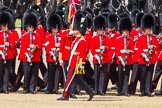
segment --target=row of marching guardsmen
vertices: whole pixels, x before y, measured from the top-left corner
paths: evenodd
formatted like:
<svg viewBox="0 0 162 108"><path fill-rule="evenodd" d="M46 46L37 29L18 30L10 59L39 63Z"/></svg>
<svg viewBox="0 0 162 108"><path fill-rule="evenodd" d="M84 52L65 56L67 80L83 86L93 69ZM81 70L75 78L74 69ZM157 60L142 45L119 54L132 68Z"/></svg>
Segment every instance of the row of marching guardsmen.
<svg viewBox="0 0 162 108"><path fill-rule="evenodd" d="M54 93L58 93L59 87L60 75L62 75L63 80L62 84L64 88L63 95L57 100L68 100L69 97L76 98L74 92L75 86L81 86L89 95L89 101L92 100L93 96L97 94L100 95L105 95L110 77L114 84L117 84L117 95L120 96L122 95L127 96L136 92L137 81L140 80L140 96L152 96L152 93L156 87L161 74L161 64L162 60L161 49L161 44L162 35L155 36L152 32L152 29L154 25L154 16L150 13L143 13L136 10L132 13L132 19L126 13L119 16L113 13L106 16L104 12L93 18L91 26L90 23L90 16L92 16L90 12L77 11L71 22L69 29L63 27L63 20L59 10L50 13L46 21L47 31L45 34L44 29L41 23L41 16L35 9L31 8L24 13L23 20L23 26L22 35L20 39L17 32L14 29L14 16L11 9L1 9L0 16L0 92L9 93L9 87L13 86L15 91L18 90L22 76L24 75L24 83L23 92L24 94L29 93L36 94L36 86L38 85L42 88L46 86L45 93L49 94ZM17 46L21 49L18 57L20 61L17 77L14 71L17 53ZM44 46L46 53L47 69L41 69L45 67L42 58L42 49ZM89 66L88 68L87 66L89 58L87 54L91 52L93 59L94 70ZM44 79L44 83L38 76L38 69L46 71L42 73ZM91 83L86 79L92 79L92 75L94 78L94 82L92 82L92 88L89 84ZM130 69L132 71L130 84L129 85ZM94 71L94 76L92 73L88 73L90 70ZM162 28L162 15L160 15L161 23ZM155 67L155 74L153 78L154 69ZM93 30L90 29L92 25ZM83 75L87 73L87 76Z"/></svg>

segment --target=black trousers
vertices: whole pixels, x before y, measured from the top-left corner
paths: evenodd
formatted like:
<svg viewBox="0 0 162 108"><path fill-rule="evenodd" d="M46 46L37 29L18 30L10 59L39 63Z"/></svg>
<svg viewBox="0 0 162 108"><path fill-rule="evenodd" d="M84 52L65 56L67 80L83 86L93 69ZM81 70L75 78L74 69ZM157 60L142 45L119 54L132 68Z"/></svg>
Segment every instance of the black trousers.
<svg viewBox="0 0 162 108"><path fill-rule="evenodd" d="M19 65L17 74L15 84L14 83L15 87L16 89L19 85L21 81L24 74L23 63L21 60ZM45 87L45 82L39 77L38 76L37 86L39 86L41 88Z"/></svg>
<svg viewBox="0 0 162 108"><path fill-rule="evenodd" d="M71 84L74 82L80 85L88 94L93 93L93 91L89 85L84 81L81 75L77 74L74 73L75 69L76 68L70 68L69 70L69 74L67 79L65 88L64 89L63 95L64 97L68 97L70 95L71 91ZM74 74L74 78L73 76Z"/></svg>
<svg viewBox="0 0 162 108"><path fill-rule="evenodd" d="M94 74L95 78L94 80L95 86L94 90L97 92L102 92L103 94L104 90L104 87L106 75L107 72L108 74L107 70L108 72L108 63L102 64L102 66L101 68L99 64L94 64L94 72L95 76Z"/></svg>
<svg viewBox="0 0 162 108"><path fill-rule="evenodd" d="M35 91L37 83L38 75L39 62L32 62L32 66L30 66L28 62L23 62L24 77L24 90L27 90L31 92Z"/></svg>
<svg viewBox="0 0 162 108"><path fill-rule="evenodd" d="M103 93L107 94L106 93L108 86L110 75L110 73L111 63L108 63L107 68L107 70L105 74L105 79L104 77L105 80L103 86L104 84Z"/></svg>
<svg viewBox="0 0 162 108"><path fill-rule="evenodd" d="M138 80L140 80L139 66L139 64L138 63L134 63L133 66L133 68L130 82L129 91L130 89L130 94L135 94Z"/></svg>
<svg viewBox="0 0 162 108"><path fill-rule="evenodd" d="M151 90L152 78L154 70L154 64L147 66L142 64L141 63L139 67L140 77L140 89L141 93L143 93L144 94L153 91Z"/></svg>
<svg viewBox="0 0 162 108"><path fill-rule="evenodd" d="M129 93L128 86L130 73L131 65L126 65L125 67L125 71L123 71L123 67L120 63L118 66L118 72L119 70L118 75L118 80L119 78L118 83L118 92L119 94L124 93Z"/></svg>
<svg viewBox="0 0 162 108"><path fill-rule="evenodd" d="M152 83L152 90L156 89L157 85L162 73L162 60L159 61L158 60L155 68L155 72Z"/></svg>
<svg viewBox="0 0 162 108"><path fill-rule="evenodd" d="M118 72L116 70L117 64L115 63L111 63L110 68L110 77L109 77L112 83L113 84L117 84L118 80Z"/></svg>
<svg viewBox="0 0 162 108"><path fill-rule="evenodd" d="M6 60L6 64L5 65L3 60L0 60L0 91L4 90L2 91L8 91L8 86L10 74L11 60Z"/></svg>
<svg viewBox="0 0 162 108"><path fill-rule="evenodd" d="M16 64L16 56L15 58L11 60L10 74L10 82L14 87L14 84L16 80L15 66Z"/></svg>
<svg viewBox="0 0 162 108"><path fill-rule="evenodd" d="M48 80L47 87L47 91L53 91L54 89L56 78L55 76L57 76L55 75L59 73L57 72L56 71L56 66L53 62L49 62L47 63L48 69ZM57 77L57 79L58 79L58 78Z"/></svg>

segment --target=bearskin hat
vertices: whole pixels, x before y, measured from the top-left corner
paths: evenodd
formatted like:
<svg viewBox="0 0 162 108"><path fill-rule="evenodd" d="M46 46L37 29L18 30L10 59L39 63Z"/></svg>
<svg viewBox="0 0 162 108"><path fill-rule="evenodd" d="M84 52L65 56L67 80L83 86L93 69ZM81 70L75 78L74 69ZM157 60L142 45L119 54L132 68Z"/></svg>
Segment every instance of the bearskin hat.
<svg viewBox="0 0 162 108"><path fill-rule="evenodd" d="M110 10L107 8L102 8L99 13L99 14L104 13L110 13Z"/></svg>
<svg viewBox="0 0 162 108"><path fill-rule="evenodd" d="M125 12L119 14L119 18L121 19L125 17L129 18L129 14Z"/></svg>
<svg viewBox="0 0 162 108"><path fill-rule="evenodd" d="M145 13L141 12L137 14L136 19L136 25L137 27L141 27L141 20L144 15L144 14Z"/></svg>
<svg viewBox="0 0 162 108"><path fill-rule="evenodd" d="M131 18L125 17L121 19L120 18L119 25L119 32L121 33L122 30L128 30L130 33L132 29L132 23L130 19Z"/></svg>
<svg viewBox="0 0 162 108"><path fill-rule="evenodd" d="M3 6L1 7L0 8L0 12L4 11L10 8L7 8L9 7Z"/></svg>
<svg viewBox="0 0 162 108"><path fill-rule="evenodd" d="M153 15L149 13L147 14L146 14L142 17L141 22L142 29L146 28L150 28L154 27L154 24L155 20Z"/></svg>
<svg viewBox="0 0 162 108"><path fill-rule="evenodd" d="M52 28L57 28L59 32L62 27L62 20L60 16L54 12L51 12L47 19L46 23L47 29L50 33Z"/></svg>
<svg viewBox="0 0 162 108"><path fill-rule="evenodd" d="M84 15L86 16L87 22L87 28L91 28L92 26L92 20L93 18L91 14L86 11L83 11Z"/></svg>
<svg viewBox="0 0 162 108"><path fill-rule="evenodd" d="M159 16L161 17L159 17L160 19L160 26L162 26L162 12Z"/></svg>
<svg viewBox="0 0 162 108"><path fill-rule="evenodd" d="M95 31L98 30L105 30L106 28L107 23L106 25L106 19L103 15L99 15L100 16L96 16L94 19L93 24L93 28Z"/></svg>
<svg viewBox="0 0 162 108"><path fill-rule="evenodd" d="M62 26L65 28L67 28L67 24L65 22L66 18L65 17L65 13L61 10L57 10L56 13L60 16L62 20L61 19L62 23Z"/></svg>
<svg viewBox="0 0 162 108"><path fill-rule="evenodd" d="M134 9L134 11L133 9L130 16L132 23L135 23L137 14L140 12L138 9Z"/></svg>
<svg viewBox="0 0 162 108"><path fill-rule="evenodd" d="M43 19L45 14L43 10L40 6L36 5L32 5L30 8L30 9L34 9L37 14L39 20L42 20Z"/></svg>
<svg viewBox="0 0 162 108"><path fill-rule="evenodd" d="M37 14L35 13L33 9L29 9L24 13L23 18L23 29L27 30L26 29L27 26L31 26L35 29L36 29L38 22Z"/></svg>
<svg viewBox="0 0 162 108"><path fill-rule="evenodd" d="M9 12L11 15L12 20L12 24L9 25L12 26L8 28L13 29L15 28L16 15L14 11L10 9L6 9L5 11Z"/></svg>
<svg viewBox="0 0 162 108"><path fill-rule="evenodd" d="M85 12L92 16L93 19L94 15L93 10L89 8L85 8L84 12Z"/></svg>
<svg viewBox="0 0 162 108"><path fill-rule="evenodd" d="M83 35L86 33L87 29L87 21L86 16L82 13L84 12L78 11L75 15L75 17L73 29L78 31Z"/></svg>
<svg viewBox="0 0 162 108"><path fill-rule="evenodd" d="M13 22L13 21L12 17L10 13L6 11L4 11L0 13L0 25L8 25L6 26L11 27L11 25Z"/></svg>
<svg viewBox="0 0 162 108"><path fill-rule="evenodd" d="M61 4L57 7L57 11L60 10L64 12L65 12L66 6L67 5Z"/></svg>
<svg viewBox="0 0 162 108"><path fill-rule="evenodd" d="M117 29L118 25L119 17L115 14L109 14L108 19L108 28L111 28L116 27Z"/></svg>

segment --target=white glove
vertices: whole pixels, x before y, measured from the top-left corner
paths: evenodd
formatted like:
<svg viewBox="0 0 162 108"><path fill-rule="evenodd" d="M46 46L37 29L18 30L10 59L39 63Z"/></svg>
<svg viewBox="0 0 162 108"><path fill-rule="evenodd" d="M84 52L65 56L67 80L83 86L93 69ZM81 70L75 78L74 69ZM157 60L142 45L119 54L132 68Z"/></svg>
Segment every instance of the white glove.
<svg viewBox="0 0 162 108"><path fill-rule="evenodd" d="M146 62L149 62L149 58L145 55L147 54L142 53L141 55L142 55Z"/></svg>
<svg viewBox="0 0 162 108"><path fill-rule="evenodd" d="M99 57L96 53L94 56L98 62L100 65L101 63L101 62Z"/></svg>
<svg viewBox="0 0 162 108"><path fill-rule="evenodd" d="M3 52L0 50L0 55L1 55L3 60L5 60L5 56Z"/></svg>
<svg viewBox="0 0 162 108"><path fill-rule="evenodd" d="M67 34L70 36L74 34L74 31L73 30L69 30L71 31Z"/></svg>
<svg viewBox="0 0 162 108"><path fill-rule="evenodd" d="M120 56L118 56L119 60L124 67L126 65L125 62L124 62L122 57Z"/></svg>
<svg viewBox="0 0 162 108"><path fill-rule="evenodd" d="M28 53L25 53L25 56L28 62L30 63L31 62L31 58L29 57Z"/></svg>
<svg viewBox="0 0 162 108"><path fill-rule="evenodd" d="M60 65L64 64L63 63L63 60L59 60Z"/></svg>
<svg viewBox="0 0 162 108"><path fill-rule="evenodd" d="M56 61L56 58L53 52L51 51L49 52L54 61Z"/></svg>
<svg viewBox="0 0 162 108"><path fill-rule="evenodd" d="M101 51L102 50L106 50L106 46L100 46Z"/></svg>

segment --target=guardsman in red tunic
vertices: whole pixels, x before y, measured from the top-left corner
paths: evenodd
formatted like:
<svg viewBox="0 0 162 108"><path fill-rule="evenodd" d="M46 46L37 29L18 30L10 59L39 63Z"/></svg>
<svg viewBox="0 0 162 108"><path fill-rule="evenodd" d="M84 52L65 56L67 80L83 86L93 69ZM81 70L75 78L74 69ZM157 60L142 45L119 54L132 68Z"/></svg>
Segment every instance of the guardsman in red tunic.
<svg viewBox="0 0 162 108"><path fill-rule="evenodd" d="M69 99L71 84L74 81L78 83L78 84L82 86L89 95L89 97L88 101L92 100L92 99L94 95L93 91L89 85L85 82L81 76L81 74L84 74L84 66L86 59L87 54L86 47L86 42L84 36L85 32L86 34L87 26L87 21L84 14L80 11L78 11L75 15L74 28L73 26L74 32L74 33L76 37L72 44L72 50L70 56L68 69L69 73L64 90L62 97L61 97L56 100L67 100Z"/></svg>
<svg viewBox="0 0 162 108"><path fill-rule="evenodd" d="M25 94L31 92L29 93L35 94L36 92L36 88L38 76L38 72L40 60L40 56L42 47L42 42L40 38L39 34L35 33L34 32L37 26L37 16L34 12L29 9L24 13L23 20L23 29L25 29L26 33L22 36L20 52L20 61L21 59L23 63L24 79L24 89L23 93Z"/></svg>
<svg viewBox="0 0 162 108"><path fill-rule="evenodd" d="M59 32L62 27L61 17L57 14L54 13L56 12L54 12L49 15L46 24L47 22L47 29L50 34L47 38L46 36L45 42L46 58L48 69L48 77L47 90L45 92L46 94L50 94L58 92L58 88L57 88L59 81L59 73L61 72L56 71L56 70L58 66L59 65L60 65L58 60L59 54L59 50L58 46L59 42L58 38Z"/></svg>
<svg viewBox="0 0 162 108"><path fill-rule="evenodd" d="M105 79L108 69L108 64L110 61L108 57L109 57L108 54L108 50L110 50L108 37L106 36L104 32L105 32L106 26L106 18L104 16L100 15L96 17L95 18L93 24L94 22L94 32L95 30L97 34L91 39L91 43L90 46L91 52L93 56L94 72L94 77L95 77L94 81L95 85L94 90L98 93L96 94L102 95L106 94L104 92Z"/></svg>
<svg viewBox="0 0 162 108"><path fill-rule="evenodd" d="M11 67L10 70L11 70L10 73L10 77L9 90L12 91L13 91L15 82L16 80L15 65L16 67L16 58L18 54L17 49L17 47L13 47L15 48L12 48L14 57L14 59L12 59ZM19 38L18 33L15 29L15 25L16 17L14 11L10 9L5 9L7 10L3 10L9 12L11 16L13 21L12 20L12 24L10 24L9 30L11 31L14 39L15 46L17 46L17 43Z"/></svg>
<svg viewBox="0 0 162 108"><path fill-rule="evenodd" d="M119 24L119 31L121 34L121 36L116 39L116 43L115 47L116 53L117 61L116 61L118 65L118 94L116 95L121 96L119 95L129 96L129 92L128 87L130 71L132 63L132 58L134 43L132 39L130 37L130 33L132 28L132 24L131 20L127 17L120 19Z"/></svg>
<svg viewBox="0 0 162 108"><path fill-rule="evenodd" d="M156 89L158 82L162 73L162 67L161 69L162 65L162 15L161 13L159 19L160 17L160 25L161 29L160 27L161 31L158 36L157 38L158 38L159 52L157 54L157 63L155 68L155 72L152 83L152 91L153 93L154 89ZM162 83L161 85L160 92L158 93L154 93L157 95L162 95Z"/></svg>
<svg viewBox="0 0 162 108"><path fill-rule="evenodd" d="M118 31L117 30L118 26L117 22L118 24L119 19L117 15L115 14L109 14L108 19L108 34L107 34L109 41L110 46L110 50L108 54L109 58L108 58L110 62L110 67L109 67L107 72L108 72L106 75L105 83L104 87L105 85L104 93L106 93L107 88L109 80L110 77L112 84L116 86L116 85L118 81L118 74L116 70L116 61L115 48L115 44L116 38L120 35Z"/></svg>
<svg viewBox="0 0 162 108"><path fill-rule="evenodd" d="M145 14L141 12L139 13L138 13L136 17L136 22L135 20L136 24L136 29L132 29L131 33L130 33L133 38L135 44L134 46L133 61L133 67L131 77L129 89L130 90L130 94L135 94L137 85L137 81L140 80L140 75L138 70L139 68L139 63L140 53L138 48L138 44L139 44L141 43L137 43L138 38L142 35L141 21L142 17L142 16Z"/></svg>
<svg viewBox="0 0 162 108"><path fill-rule="evenodd" d="M44 16L45 14L41 6L37 5L33 5L29 8L32 9L33 9L33 12L34 10L38 17L38 25L35 31L37 33L38 33L41 39L42 43L44 43L45 37L45 27L44 29L45 25L45 20ZM43 53L43 49L42 48L41 57L40 55L41 61L39 67L41 75L42 75L43 79L43 81L39 76L38 78L37 85L41 88L39 89L38 90L38 91L42 89L44 89L45 86L47 82L45 79L45 74L47 73L47 69L44 63L43 62L43 56L42 58Z"/></svg>
<svg viewBox="0 0 162 108"><path fill-rule="evenodd" d="M9 93L8 88L9 79L11 64L12 59L14 58L13 51L12 49L15 48L14 40L12 32L9 30L10 26L11 23L12 25L12 18L10 13L6 11L4 11L0 13L0 93L4 92L4 93L8 94Z"/></svg>
<svg viewBox="0 0 162 108"><path fill-rule="evenodd" d="M140 88L141 92L140 96L151 96L151 86L152 78L154 70L154 68L157 58L157 53L156 55L158 48L158 42L156 38L156 36L151 33L152 31L151 29L154 25L154 18L152 14L146 14L142 17L141 24L142 28L144 33L141 35L137 42L138 43L138 48L140 52L139 68L140 76Z"/></svg>

